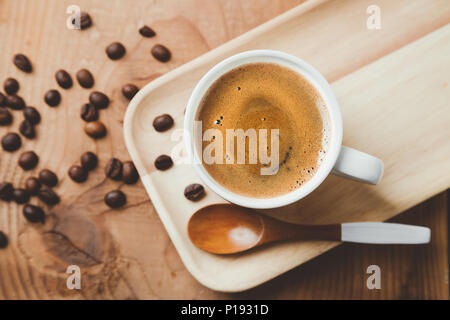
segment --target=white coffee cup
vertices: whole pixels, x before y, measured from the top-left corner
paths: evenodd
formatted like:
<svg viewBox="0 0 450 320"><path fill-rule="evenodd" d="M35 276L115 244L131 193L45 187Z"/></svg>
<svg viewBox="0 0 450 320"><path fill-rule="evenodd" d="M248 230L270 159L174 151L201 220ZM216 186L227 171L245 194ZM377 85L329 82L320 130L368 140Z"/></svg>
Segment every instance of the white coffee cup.
<svg viewBox="0 0 450 320"><path fill-rule="evenodd" d="M343 124L341 113L337 100L330 86L324 77L313 67L299 58L282 52L270 50L254 50L240 53L225 59L207 72L198 83L194 89L187 105L184 124L185 129L188 135L185 140L188 152L195 170L203 182L211 189L225 199L233 203L246 207L260 209L266 209L284 206L297 201L305 197L318 187L330 173L362 182L373 184L377 184L382 177L384 168L382 160L370 155L348 147L342 146ZM329 130L329 139L327 152L323 157L322 161L315 174L310 180L295 190L284 195L268 198L254 198L232 192L221 185L212 178L203 165L201 159L202 151L197 149L202 147L194 142L194 124L198 117L200 103L203 97L212 84L224 74L242 65L260 62L275 63L294 70L308 80L319 93L326 104L329 116L328 126Z"/></svg>

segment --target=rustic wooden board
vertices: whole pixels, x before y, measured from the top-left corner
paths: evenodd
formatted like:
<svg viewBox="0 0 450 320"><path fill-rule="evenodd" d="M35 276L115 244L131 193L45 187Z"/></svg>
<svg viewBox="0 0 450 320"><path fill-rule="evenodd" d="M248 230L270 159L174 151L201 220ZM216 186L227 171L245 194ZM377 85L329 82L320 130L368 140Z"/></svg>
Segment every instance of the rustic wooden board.
<svg viewBox="0 0 450 320"><path fill-rule="evenodd" d="M330 176L310 197L282 209L266 210L267 214L293 222L306 223L335 223L349 221L383 221L443 190L450 186L450 152L448 124L450 120L447 104L450 95L448 75L440 71L449 67L450 41L449 9L445 2L434 2L435 7L419 1L408 7L402 7L402 15L398 16L396 5L382 4L384 21L388 27L379 32L367 29L357 18L365 9L360 2L347 1L321 3L317 1L305 4L154 81L141 90L127 110L124 129L127 146L157 211L188 270L204 285L219 291L238 291L248 289L272 278L334 247L337 243L321 242L300 242L282 243L237 256L219 256L208 254L194 247L187 237L186 227L189 217L202 206L223 201L210 190L203 201L193 204L183 198L183 189L188 183L200 182L190 165L180 164L165 172L157 172L152 163L159 154L170 154L180 140L176 139L177 129L183 128L183 111L193 87L203 74L213 65L234 53L252 49L278 49L294 54L313 64L331 81L342 108L344 121L344 143L379 157L385 161L385 176L381 183L374 187ZM435 30L428 26L430 32L402 47L406 28L412 33L422 29L428 20L404 24L417 10L436 17L444 25ZM174 130L161 134L156 132L151 125L154 116L167 112L174 116L176 124ZM393 48L392 37L399 45ZM327 32L322 32L325 20ZM369 64L373 57L378 59Z"/></svg>

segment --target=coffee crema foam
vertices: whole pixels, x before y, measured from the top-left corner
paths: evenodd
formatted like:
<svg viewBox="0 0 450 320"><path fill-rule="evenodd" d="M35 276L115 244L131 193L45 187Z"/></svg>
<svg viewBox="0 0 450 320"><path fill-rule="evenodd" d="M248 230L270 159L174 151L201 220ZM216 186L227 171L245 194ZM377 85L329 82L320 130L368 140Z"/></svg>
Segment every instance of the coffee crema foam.
<svg viewBox="0 0 450 320"><path fill-rule="evenodd" d="M226 138L226 129L256 129L268 129L268 155L271 151L270 129L279 129L279 166L275 175L261 175L260 168L268 164L249 164L249 148L248 137L246 137L245 156L245 164L237 164L237 143L235 138L234 164L226 164L227 152L223 153L223 163L203 164L206 170L214 180L230 191L242 195L257 198L266 198L283 195L297 189L311 179L317 171L327 151L329 136L327 107L321 96L311 83L298 73L288 68L272 63L251 63L236 68L226 73L213 83L204 96L201 101L197 120L202 121L202 134L209 129L218 129ZM202 151L208 144L212 141L202 141ZM226 150L226 142L224 138L222 150Z"/></svg>

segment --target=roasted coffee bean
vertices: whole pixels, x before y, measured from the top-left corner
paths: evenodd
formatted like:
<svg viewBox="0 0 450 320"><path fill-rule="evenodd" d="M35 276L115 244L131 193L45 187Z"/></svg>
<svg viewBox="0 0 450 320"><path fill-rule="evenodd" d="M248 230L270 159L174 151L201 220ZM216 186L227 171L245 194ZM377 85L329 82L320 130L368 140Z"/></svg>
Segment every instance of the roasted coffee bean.
<svg viewBox="0 0 450 320"><path fill-rule="evenodd" d="M152 29L146 25L145 25L139 29L139 33L143 36L146 37L154 37L156 34L153 29Z"/></svg>
<svg viewBox="0 0 450 320"><path fill-rule="evenodd" d="M118 159L114 158L111 158L106 165L104 170L107 177L114 180L121 180L122 176L122 172L123 166L122 162Z"/></svg>
<svg viewBox="0 0 450 320"><path fill-rule="evenodd" d="M44 212L42 208L38 206L30 205L32 204L28 204L23 207L23 214L24 216L29 222L34 223L45 223L45 219L46 217Z"/></svg>
<svg viewBox="0 0 450 320"><path fill-rule="evenodd" d="M36 134L34 125L29 121L27 120L23 120L20 125L19 128L20 133L24 136L29 139L33 139L34 138Z"/></svg>
<svg viewBox="0 0 450 320"><path fill-rule="evenodd" d="M64 89L68 89L72 87L73 86L73 82L71 77L69 73L66 71L62 69L59 69L55 74L55 78L59 86Z"/></svg>
<svg viewBox="0 0 450 320"><path fill-rule="evenodd" d="M25 170L30 170L34 168L35 168L38 163L39 159L37 155L34 151L27 151L23 153L22 153L19 158L18 163L21 168Z"/></svg>
<svg viewBox="0 0 450 320"><path fill-rule="evenodd" d="M90 16L87 12L81 12L80 17L80 26L79 26L81 30L83 30L89 28L92 24L92 20ZM73 24L75 24L75 18L72 23Z"/></svg>
<svg viewBox="0 0 450 320"><path fill-rule="evenodd" d="M88 175L88 171L83 168L83 167L77 165L71 166L68 171L68 174L70 178L74 181L79 183L83 182L87 179Z"/></svg>
<svg viewBox="0 0 450 320"><path fill-rule="evenodd" d="M38 192L37 195L40 200L49 205L54 205L58 203L59 203L60 199L58 195L50 188L43 186L42 186Z"/></svg>
<svg viewBox="0 0 450 320"><path fill-rule="evenodd" d="M10 132L3 136L3 137L1 142L2 146L5 151L11 152L15 151L21 147L22 143L20 136L16 133Z"/></svg>
<svg viewBox="0 0 450 320"><path fill-rule="evenodd" d="M21 97L17 95L11 95L6 97L6 101L8 106L12 109L17 110L22 110L25 106L25 102L22 97Z"/></svg>
<svg viewBox="0 0 450 320"><path fill-rule="evenodd" d="M125 47L119 42L112 42L106 49L106 53L108 57L112 60L116 60L120 59L125 55L126 51Z"/></svg>
<svg viewBox="0 0 450 320"><path fill-rule="evenodd" d="M35 108L30 106L23 108L23 114L25 119L29 121L31 124L35 125L39 123L41 119L41 117L39 111Z"/></svg>
<svg viewBox="0 0 450 320"><path fill-rule="evenodd" d="M44 97L45 102L51 107L55 107L59 105L61 101L61 96L59 92L57 90L53 89L48 91L47 91Z"/></svg>
<svg viewBox="0 0 450 320"><path fill-rule="evenodd" d="M39 181L43 184L47 186L52 187L56 186L58 182L58 178L55 173L50 170L46 169L44 169L40 171L39 176Z"/></svg>
<svg viewBox="0 0 450 320"><path fill-rule="evenodd" d="M133 184L137 182L139 178L139 175L132 161L127 161L123 163L123 165L122 174L124 183L129 184Z"/></svg>
<svg viewBox="0 0 450 320"><path fill-rule="evenodd" d="M161 62L165 62L169 61L171 57L171 53L165 46L158 44L152 48L151 52L154 58Z"/></svg>
<svg viewBox="0 0 450 320"><path fill-rule="evenodd" d="M122 87L122 92L123 96L129 100L130 100L136 95L139 90L139 88L133 84L127 84Z"/></svg>
<svg viewBox="0 0 450 320"><path fill-rule="evenodd" d="M204 187L200 184L195 183L187 186L184 191L184 196L189 200L193 201L197 201L201 199L205 194L205 192Z"/></svg>
<svg viewBox="0 0 450 320"><path fill-rule="evenodd" d="M88 89L93 87L94 85L94 79L90 71L86 69L82 69L78 71L76 75L77 80L82 87Z"/></svg>
<svg viewBox="0 0 450 320"><path fill-rule="evenodd" d="M90 152L85 152L81 157L81 164L83 168L89 171L95 169L98 163L98 159L96 155L94 153Z"/></svg>
<svg viewBox="0 0 450 320"><path fill-rule="evenodd" d="M6 126L11 124L12 122L12 116L10 112L7 108L1 107L0 108L0 126Z"/></svg>
<svg viewBox="0 0 450 320"><path fill-rule="evenodd" d="M81 108L80 115L83 120L87 122L96 121L98 118L98 112L95 106L89 103L85 103L87 104L83 104Z"/></svg>
<svg viewBox="0 0 450 320"><path fill-rule="evenodd" d="M85 125L84 129L86 133L87 134L91 137L95 139L103 138L106 134L106 128L102 122L98 121L93 121L91 122L87 122Z"/></svg>
<svg viewBox="0 0 450 320"><path fill-rule="evenodd" d="M41 188L41 184L38 179L34 177L31 177L27 179L25 183L25 187L28 192L33 195L36 195L40 189Z"/></svg>
<svg viewBox="0 0 450 320"><path fill-rule="evenodd" d="M104 109L108 107L109 103L109 98L104 94L100 92L96 91L95 91L90 94L89 99L90 103L93 105L98 109Z"/></svg>
<svg viewBox="0 0 450 320"><path fill-rule="evenodd" d="M16 79L12 78L7 78L4 83L4 88L5 92L9 95L14 95L18 92L20 85L19 87L19 83Z"/></svg>
<svg viewBox="0 0 450 320"><path fill-rule="evenodd" d="M29 201L30 197L30 195L28 191L24 189L18 188L19 189L14 189L13 194L13 199L16 203L21 204L26 203Z"/></svg>
<svg viewBox="0 0 450 320"><path fill-rule="evenodd" d="M126 204L126 196L122 191L118 190L114 190L107 193L104 198L105 203L111 208L118 208Z"/></svg>
<svg viewBox="0 0 450 320"><path fill-rule="evenodd" d="M6 234L1 231L0 232L0 249L3 249L7 247L8 245L8 239L6 235Z"/></svg>
<svg viewBox="0 0 450 320"><path fill-rule="evenodd" d="M170 168L173 164L173 162L170 156L166 155L159 155L161 156L157 157L154 163L155 167L159 170L166 170Z"/></svg>
<svg viewBox="0 0 450 320"><path fill-rule="evenodd" d="M13 62L17 68L27 73L31 73L32 71L32 67L31 63L27 57L25 55L21 54L16 54L13 59Z"/></svg>
<svg viewBox="0 0 450 320"><path fill-rule="evenodd" d="M168 114L164 114L159 116L158 116L154 119L153 124L154 127L156 131L161 132L165 131L169 129L173 126L174 122L173 118Z"/></svg>
<svg viewBox="0 0 450 320"><path fill-rule="evenodd" d="M0 107L6 107L7 105L7 100L4 94L0 92Z"/></svg>
<svg viewBox="0 0 450 320"><path fill-rule="evenodd" d="M3 182L5 183L0 183L0 199L8 202L12 200L13 196L14 188L12 184L8 182Z"/></svg>

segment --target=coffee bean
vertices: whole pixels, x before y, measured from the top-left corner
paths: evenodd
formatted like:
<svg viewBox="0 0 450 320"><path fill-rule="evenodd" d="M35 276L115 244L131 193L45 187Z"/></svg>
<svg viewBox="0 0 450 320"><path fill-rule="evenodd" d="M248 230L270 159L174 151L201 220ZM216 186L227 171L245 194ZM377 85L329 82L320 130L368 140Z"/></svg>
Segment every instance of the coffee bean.
<svg viewBox="0 0 450 320"><path fill-rule="evenodd" d="M21 204L26 203L29 201L30 197L30 195L28 191L24 189L18 188L19 189L14 189L13 194L13 198L16 203Z"/></svg>
<svg viewBox="0 0 450 320"><path fill-rule="evenodd" d="M98 163L98 159L96 155L94 153L90 152L85 152L81 157L81 164L83 168L89 171L95 169Z"/></svg>
<svg viewBox="0 0 450 320"><path fill-rule="evenodd" d="M82 105L80 113L81 118L85 121L88 122L94 121L98 119L98 112L95 106L89 103L87 103Z"/></svg>
<svg viewBox="0 0 450 320"><path fill-rule="evenodd" d="M83 30L89 28L92 24L92 20L90 16L87 12L81 12L80 17L80 29ZM75 24L75 18L72 23Z"/></svg>
<svg viewBox="0 0 450 320"><path fill-rule="evenodd" d="M105 167L105 175L109 178L115 180L120 180L122 177L122 170L123 166L122 162L119 159L113 158L108 161L108 162Z"/></svg>
<svg viewBox="0 0 450 320"><path fill-rule="evenodd" d="M151 52L154 58L161 62L165 62L169 61L171 57L171 53L165 46L158 44L152 48Z"/></svg>
<svg viewBox="0 0 450 320"><path fill-rule="evenodd" d="M118 208L126 204L126 196L122 191L118 190L114 190L107 193L104 198L105 203L111 208Z"/></svg>
<svg viewBox="0 0 450 320"><path fill-rule="evenodd" d="M61 101L61 97L60 93L56 90L52 89L52 90L47 91L44 97L45 102L51 107L55 107L59 105Z"/></svg>
<svg viewBox="0 0 450 320"><path fill-rule="evenodd" d="M44 169L40 171L39 176L39 180L41 183L50 187L52 187L56 186L58 182L58 178L55 173L54 174L51 170L45 169Z"/></svg>
<svg viewBox="0 0 450 320"><path fill-rule="evenodd" d="M10 112L7 108L1 107L0 108L0 126L7 126L11 124L12 122L12 116Z"/></svg>
<svg viewBox="0 0 450 320"><path fill-rule="evenodd" d="M5 92L9 95L14 95L18 92L20 85L19 87L19 83L16 79L12 78L7 78L4 82L4 88Z"/></svg>
<svg viewBox="0 0 450 320"><path fill-rule="evenodd" d="M20 167L25 170L30 170L34 168L35 168L38 163L39 159L36 153L32 151L27 151L23 153L22 153L19 158L18 163Z"/></svg>
<svg viewBox="0 0 450 320"><path fill-rule="evenodd" d="M93 87L94 85L94 79L90 71L86 69L82 69L78 71L76 75L77 80L82 87L88 89Z"/></svg>
<svg viewBox="0 0 450 320"><path fill-rule="evenodd" d="M38 198L45 203L49 205L54 205L58 203L59 203L60 199L58 195L51 189L47 187L43 186L44 187L41 187L37 194Z"/></svg>
<svg viewBox="0 0 450 320"><path fill-rule="evenodd" d="M26 107L25 107L23 111L24 118L34 125L38 124L40 122L41 118L39 111L35 108L30 106Z"/></svg>
<svg viewBox="0 0 450 320"><path fill-rule="evenodd" d="M7 105L7 100L4 94L0 92L0 107L6 107Z"/></svg>
<svg viewBox="0 0 450 320"><path fill-rule="evenodd" d="M41 188L41 184L38 179L34 177L31 177L27 179L25 183L25 187L28 192L33 195L36 195L40 189Z"/></svg>
<svg viewBox="0 0 450 320"><path fill-rule="evenodd" d="M31 73L32 71L32 67L31 63L27 57L25 55L21 54L16 54L13 59L13 62L17 68L27 73Z"/></svg>
<svg viewBox="0 0 450 320"><path fill-rule="evenodd" d="M104 94L100 92L96 91L95 91L90 94L89 99L90 103L93 105L98 109L104 109L108 107L109 103L109 98Z"/></svg>
<svg viewBox="0 0 450 320"><path fill-rule="evenodd" d="M23 207L23 214L24 216L29 222L34 223L45 223L45 219L46 217L44 212L42 208L38 206L30 205L32 204L28 204Z"/></svg>
<svg viewBox="0 0 450 320"><path fill-rule="evenodd" d="M106 49L106 53L108 57L112 60L116 60L120 59L125 55L126 51L125 47L119 42L113 42L115 43L111 43Z"/></svg>
<svg viewBox="0 0 450 320"><path fill-rule="evenodd" d="M170 168L173 164L173 162L170 156L166 155L159 155L161 156L157 157L154 163L155 167L159 170L166 170Z"/></svg>
<svg viewBox="0 0 450 320"><path fill-rule="evenodd" d="M156 34L153 29L152 29L146 25L145 25L139 29L139 33L143 36L146 37L154 37Z"/></svg>
<svg viewBox="0 0 450 320"><path fill-rule="evenodd" d="M34 138L36 134L34 125L29 121L27 120L23 120L20 125L19 128L20 133L24 136L29 139L33 139Z"/></svg>
<svg viewBox="0 0 450 320"><path fill-rule="evenodd" d="M102 122L98 121L93 121L91 122L87 122L85 125L84 129L86 133L87 134L91 137L95 139L103 138L106 134L106 128Z"/></svg>
<svg viewBox="0 0 450 320"><path fill-rule="evenodd" d="M73 82L71 77L69 73L66 71L62 69L60 69L55 73L55 77L57 82L60 87L64 89L68 89L72 87L73 86Z"/></svg>
<svg viewBox="0 0 450 320"><path fill-rule="evenodd" d="M73 166L68 169L68 174L70 178L74 181L79 183L83 182L87 179L88 175L88 172L83 167L76 165Z"/></svg>
<svg viewBox="0 0 450 320"><path fill-rule="evenodd" d="M139 175L132 161L127 161L123 163L123 167L122 171L123 179L124 183L129 184L134 184L138 181L139 177Z"/></svg>
<svg viewBox="0 0 450 320"><path fill-rule="evenodd" d="M197 201L201 199L205 194L205 192L204 187L200 184L195 183L187 186L184 191L184 196L189 200L193 201Z"/></svg>
<svg viewBox="0 0 450 320"><path fill-rule="evenodd" d="M6 234L1 231L0 232L0 249L3 249L7 247L8 245L8 239L6 235Z"/></svg>
<svg viewBox="0 0 450 320"><path fill-rule="evenodd" d="M13 196L14 188L12 184L7 182L3 182L5 183L0 183L0 199L8 202L12 200Z"/></svg>
<svg viewBox="0 0 450 320"><path fill-rule="evenodd" d="M173 118L169 115L168 114L165 114L158 116L154 119L153 124L154 127L156 131L161 132L165 131L169 129L173 126L174 122Z"/></svg>
<svg viewBox="0 0 450 320"><path fill-rule="evenodd" d="M8 106L12 109L17 110L22 110L25 106L25 102L22 97L21 97L17 95L11 95L6 97L6 101Z"/></svg>
<svg viewBox="0 0 450 320"><path fill-rule="evenodd" d="M129 100L130 100L136 95L139 90L139 88L133 84L127 84L122 87L122 92L123 96Z"/></svg>
<svg viewBox="0 0 450 320"><path fill-rule="evenodd" d="M20 136L16 133L10 132L3 136L3 137L1 142L2 146L5 151L11 152L15 151L21 147L22 143Z"/></svg>

